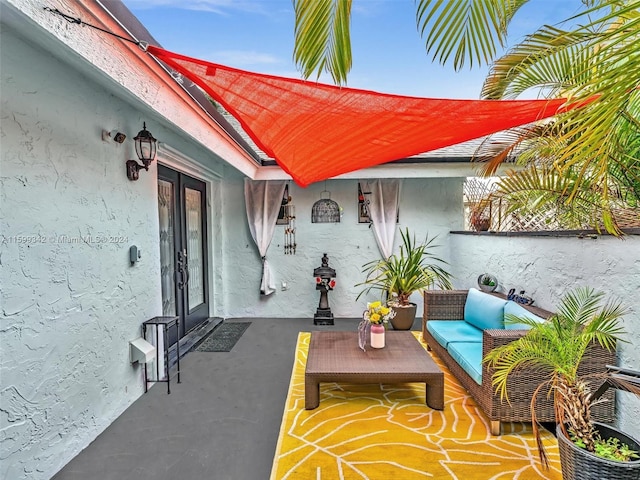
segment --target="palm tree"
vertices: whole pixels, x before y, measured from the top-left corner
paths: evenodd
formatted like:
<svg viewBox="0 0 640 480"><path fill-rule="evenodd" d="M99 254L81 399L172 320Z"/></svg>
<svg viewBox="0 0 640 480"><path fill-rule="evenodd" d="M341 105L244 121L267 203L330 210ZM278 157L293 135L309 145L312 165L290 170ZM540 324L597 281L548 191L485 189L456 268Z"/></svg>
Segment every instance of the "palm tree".
<svg viewBox="0 0 640 480"><path fill-rule="evenodd" d="M539 89L547 97L564 97L583 106L566 112L547 124L516 131L514 139L499 152L492 152L492 160L483 171L491 175L514 148L522 152L521 159L526 161L523 173L513 172L498 192L519 208L547 209L551 205L573 223L587 222L599 229L601 224L610 233L619 234L618 211L630 208L636 220L640 219L637 207L640 198L640 0L585 0L585 10L572 19L577 26L569 30L544 26L496 61L497 48L504 46L509 23L515 14L529 0L471 0L456 2L442 2L438 0L416 0L416 16L418 28L425 39L427 52L442 64L452 61L455 69L494 62L482 92L483 98L514 98L531 89ZM344 83L351 65L349 21L352 0L294 0L296 16L294 57L306 77L328 71L336 83Z"/></svg>
<svg viewBox="0 0 640 480"><path fill-rule="evenodd" d="M521 212L533 209L550 210L566 219L564 225L577 228L589 223L597 228L602 224L611 233L619 233L618 219L624 212L637 207L640 196L640 98L637 89L640 78L638 74L625 75L627 65L621 56L631 52L631 61L640 59L639 2L631 6L624 2L597 2L596 6L579 15L576 20L584 21L584 27L571 31L544 26L494 63L482 91L484 98L515 98L530 89L544 87L550 96L562 96L582 101L588 99L597 99L582 108L569 112L542 126L520 129L506 151L516 148L524 149L525 154L520 159L525 166L523 171L511 174L501 184L497 196L505 198ZM493 174L502 159L498 154L486 166L484 174ZM612 4L608 13L603 12L605 3ZM640 219L637 209L634 218ZM592 21L591 15L600 15Z"/></svg>
<svg viewBox="0 0 640 480"><path fill-rule="evenodd" d="M492 350L483 360L494 370L492 383L503 399L508 401L507 380L511 374L523 367L533 367L550 374L549 379L538 386L533 395L531 412L534 431L542 463L546 465L546 457L535 416L535 404L538 393L547 385L554 393L554 407L556 419L566 437L581 442L587 450L593 452L596 440L595 431L590 418L590 391L586 380L578 376L578 368L593 341L610 350L615 349L617 341L621 341L622 329L619 321L626 312L619 302L609 301L603 305L603 294L585 286L568 293L561 301L556 314L544 323L508 315L506 321L524 323L531 328L525 336Z"/></svg>

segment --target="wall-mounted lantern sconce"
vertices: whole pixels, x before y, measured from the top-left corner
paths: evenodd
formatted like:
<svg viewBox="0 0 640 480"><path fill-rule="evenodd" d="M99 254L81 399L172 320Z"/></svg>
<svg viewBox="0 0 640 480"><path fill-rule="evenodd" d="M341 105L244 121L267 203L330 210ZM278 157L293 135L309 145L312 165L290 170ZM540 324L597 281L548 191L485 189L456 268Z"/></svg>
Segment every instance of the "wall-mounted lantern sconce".
<svg viewBox="0 0 640 480"><path fill-rule="evenodd" d="M142 165L138 164L135 160L127 160L126 165L127 175L128 179L134 181L139 179L139 170L144 169L148 171L148 167L155 158L156 154L156 140L149 131L146 130L146 121L143 125L143 129L134 137L136 153Z"/></svg>

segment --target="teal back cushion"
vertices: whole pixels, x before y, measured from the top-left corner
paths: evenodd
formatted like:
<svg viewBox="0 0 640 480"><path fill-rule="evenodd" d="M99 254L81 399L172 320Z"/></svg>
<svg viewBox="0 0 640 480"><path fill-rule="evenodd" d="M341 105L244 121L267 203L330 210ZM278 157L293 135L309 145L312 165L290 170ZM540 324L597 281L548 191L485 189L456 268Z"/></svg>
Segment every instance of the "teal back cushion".
<svg viewBox="0 0 640 480"><path fill-rule="evenodd" d="M527 310L517 303L512 301L508 301L504 308L504 314L506 319L507 314L512 315L523 318L522 317L534 320L541 323L546 320L538 316ZM506 329L530 329L529 325L518 323L505 322L504 327Z"/></svg>
<svg viewBox="0 0 640 480"><path fill-rule="evenodd" d="M464 320L482 330L489 329L504 329L504 324L503 320L504 312L504 307L507 301L497 297L480 291L474 288L470 288L468 294L464 309Z"/></svg>

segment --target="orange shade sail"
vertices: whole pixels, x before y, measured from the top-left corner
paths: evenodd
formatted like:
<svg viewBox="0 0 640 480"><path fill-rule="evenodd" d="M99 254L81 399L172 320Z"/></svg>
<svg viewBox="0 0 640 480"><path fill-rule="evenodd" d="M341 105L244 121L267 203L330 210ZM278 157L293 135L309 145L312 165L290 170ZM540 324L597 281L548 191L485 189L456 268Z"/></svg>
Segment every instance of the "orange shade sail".
<svg viewBox="0 0 640 480"><path fill-rule="evenodd" d="M149 45L148 52L198 85L235 117L258 146L271 157L301 186L350 172L452 145L539 120L555 115L564 104L566 99L540 100L464 100L423 98L386 94L249 72L180 55Z"/></svg>

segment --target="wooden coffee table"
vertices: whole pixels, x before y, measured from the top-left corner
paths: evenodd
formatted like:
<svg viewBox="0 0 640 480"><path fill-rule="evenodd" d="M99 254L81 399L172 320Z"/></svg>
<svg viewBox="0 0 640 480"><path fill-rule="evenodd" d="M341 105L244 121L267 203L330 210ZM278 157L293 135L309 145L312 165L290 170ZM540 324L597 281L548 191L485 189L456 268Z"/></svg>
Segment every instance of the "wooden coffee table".
<svg viewBox="0 0 640 480"><path fill-rule="evenodd" d="M386 346L381 349L374 349L367 345L365 352L358 347L358 332L331 331L329 332L312 332L305 372L305 406L306 410L318 408L319 402L319 383L338 382L366 384L371 383L382 383L387 384L411 382L426 383L426 404L433 409L442 410L444 406L444 374L410 331L386 331Z"/></svg>

